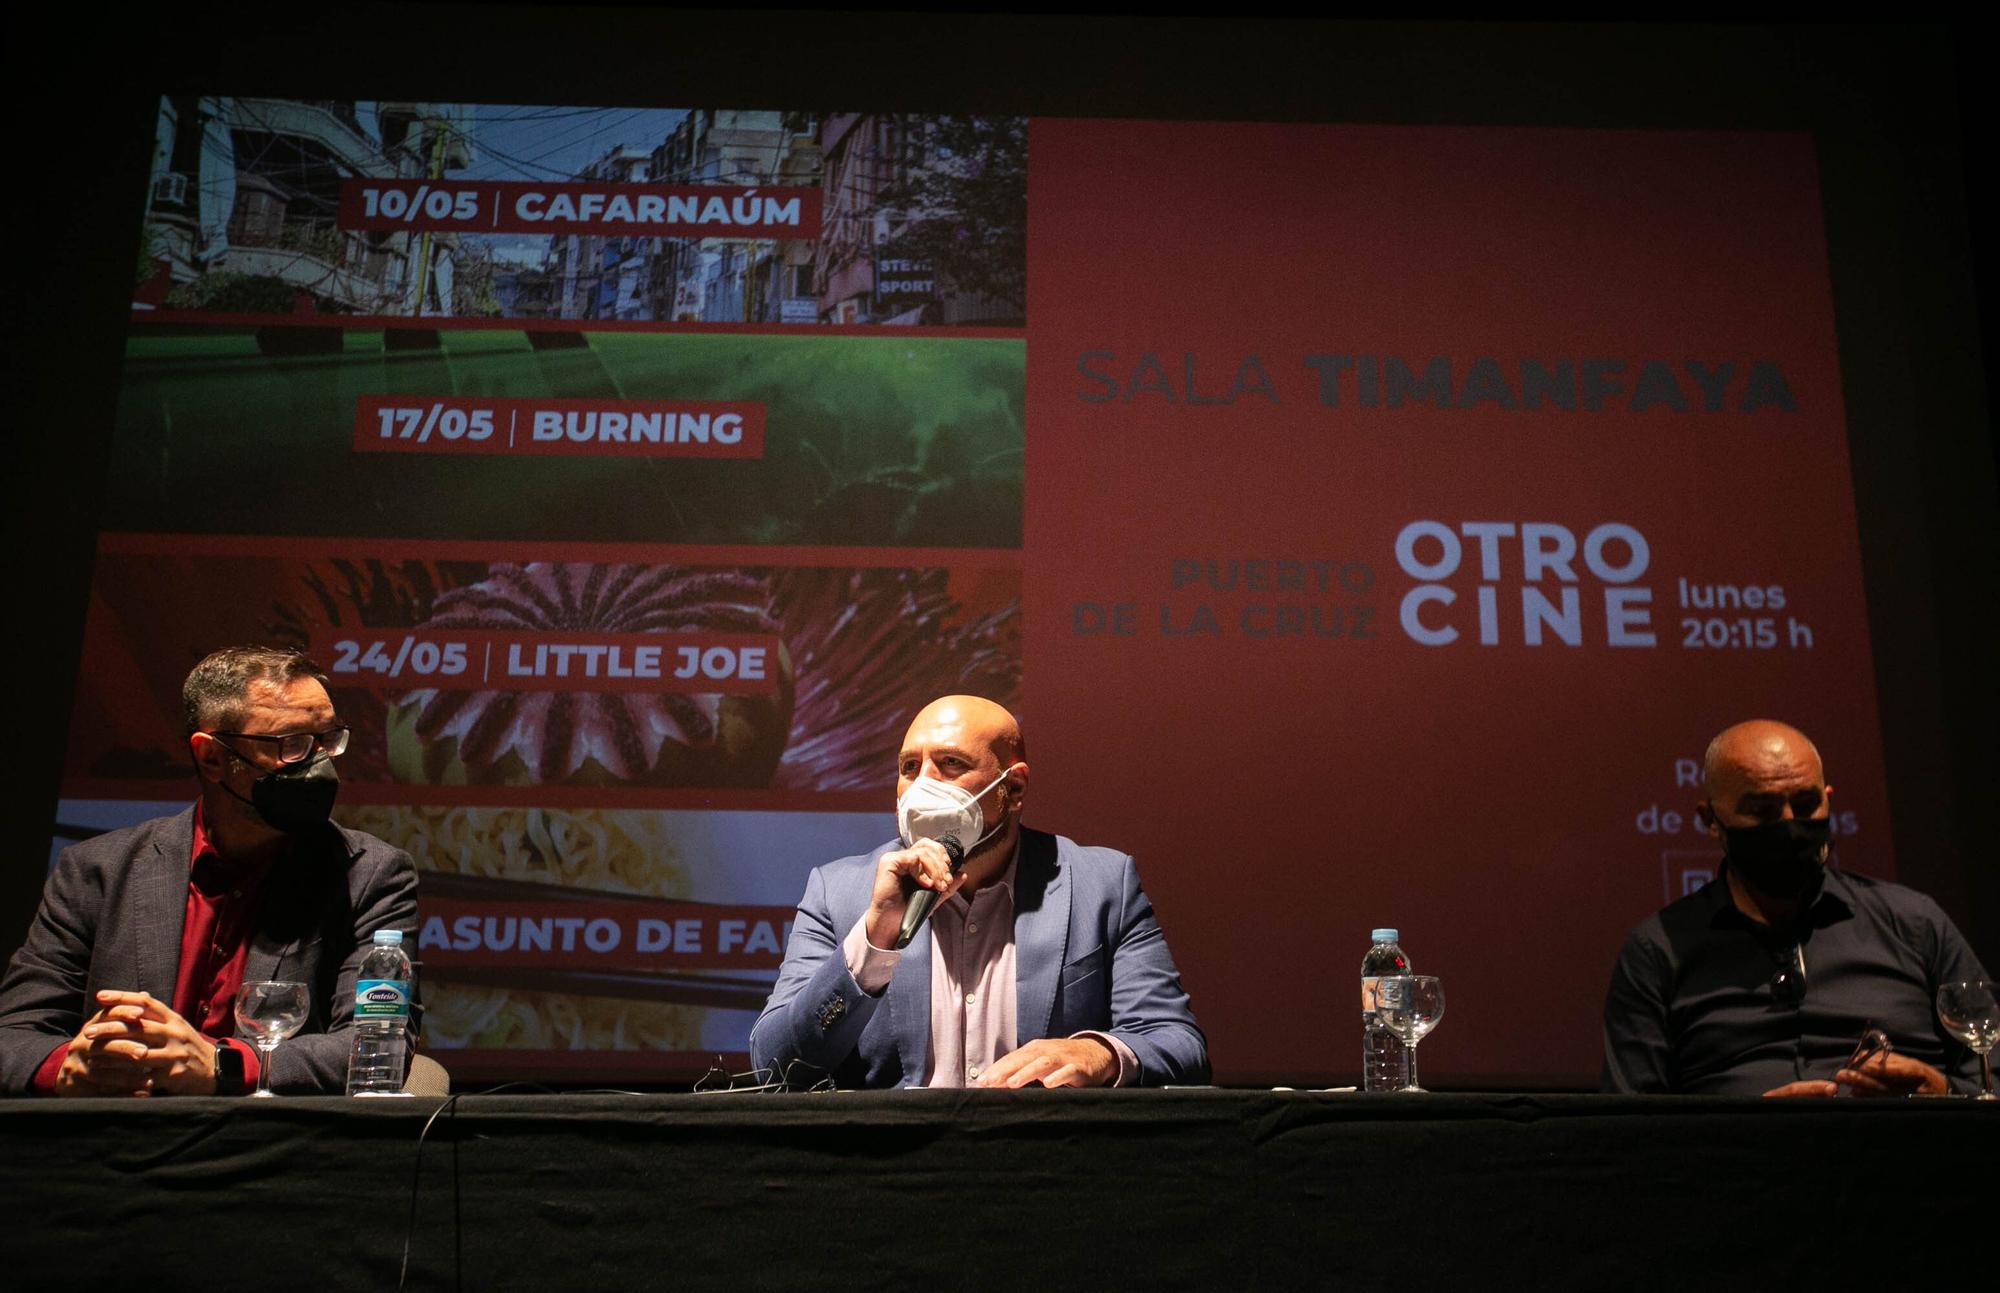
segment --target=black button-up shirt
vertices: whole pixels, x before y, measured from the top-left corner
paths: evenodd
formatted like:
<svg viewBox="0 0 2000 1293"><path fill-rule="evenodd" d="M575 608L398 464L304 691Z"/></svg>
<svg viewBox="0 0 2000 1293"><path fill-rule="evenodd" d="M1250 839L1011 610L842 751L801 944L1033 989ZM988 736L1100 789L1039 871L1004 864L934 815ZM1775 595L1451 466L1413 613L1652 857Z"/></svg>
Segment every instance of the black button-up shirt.
<svg viewBox="0 0 2000 1293"><path fill-rule="evenodd" d="M1613 973L1605 1008L1602 1090L1623 1093L1656 1092L1757 1095L1797 1079L1831 1079L1871 1023L1890 1036L1896 1051L1942 1070L1956 1090L1978 1090L1978 1057L1942 1030L1934 1009L1940 983L1987 978L1965 939L1933 900L1908 888L1829 868L1819 896L1784 932L1756 924L1734 906L1724 874L1642 922L1628 938Z"/></svg>

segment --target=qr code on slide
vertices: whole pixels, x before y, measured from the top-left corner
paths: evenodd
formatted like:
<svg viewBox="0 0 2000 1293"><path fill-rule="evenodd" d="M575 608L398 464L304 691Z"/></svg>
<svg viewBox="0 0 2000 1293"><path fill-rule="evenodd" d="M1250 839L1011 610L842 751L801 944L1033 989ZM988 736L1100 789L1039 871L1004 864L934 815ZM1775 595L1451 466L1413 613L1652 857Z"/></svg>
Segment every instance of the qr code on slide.
<svg viewBox="0 0 2000 1293"><path fill-rule="evenodd" d="M1662 851L1662 869L1665 901L1670 903L1693 893L1716 877L1719 859L1713 852L1705 850L1683 849L1667 849Z"/></svg>

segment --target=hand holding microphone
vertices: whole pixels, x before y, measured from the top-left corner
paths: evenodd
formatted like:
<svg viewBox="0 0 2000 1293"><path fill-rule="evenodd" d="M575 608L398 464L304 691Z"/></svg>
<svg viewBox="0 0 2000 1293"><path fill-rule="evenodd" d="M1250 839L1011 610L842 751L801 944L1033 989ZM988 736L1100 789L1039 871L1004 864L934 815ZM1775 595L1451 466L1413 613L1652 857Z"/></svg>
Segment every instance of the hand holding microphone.
<svg viewBox="0 0 2000 1293"><path fill-rule="evenodd" d="M907 848L883 854L878 864L867 919L867 939L876 948L900 950L938 900L954 891L961 880L957 873L964 856L953 837L949 845L937 839L917 839Z"/></svg>
<svg viewBox="0 0 2000 1293"><path fill-rule="evenodd" d="M908 945L940 896L940 891L933 888L920 888L909 895L897 939L893 946L894 950L901 950ZM935 841L949 857L948 868L951 879L955 881L965 859L965 851L954 836L946 835Z"/></svg>

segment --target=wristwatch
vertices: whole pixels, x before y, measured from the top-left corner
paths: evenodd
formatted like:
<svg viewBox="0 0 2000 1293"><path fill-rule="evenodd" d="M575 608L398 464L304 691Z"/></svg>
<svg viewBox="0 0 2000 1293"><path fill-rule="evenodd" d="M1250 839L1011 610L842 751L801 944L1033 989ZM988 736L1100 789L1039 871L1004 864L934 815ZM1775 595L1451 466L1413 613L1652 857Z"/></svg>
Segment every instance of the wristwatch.
<svg viewBox="0 0 2000 1293"><path fill-rule="evenodd" d="M214 1071L216 1095L242 1095L246 1088L243 1053L225 1041L217 1041L214 1045Z"/></svg>

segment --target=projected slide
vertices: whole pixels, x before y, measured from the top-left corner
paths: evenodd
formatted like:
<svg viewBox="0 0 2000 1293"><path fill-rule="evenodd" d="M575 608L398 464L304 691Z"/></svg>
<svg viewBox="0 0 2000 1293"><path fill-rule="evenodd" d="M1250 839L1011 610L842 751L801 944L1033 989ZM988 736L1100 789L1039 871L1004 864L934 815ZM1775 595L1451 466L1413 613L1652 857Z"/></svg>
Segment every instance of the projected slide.
<svg viewBox="0 0 2000 1293"><path fill-rule="evenodd" d="M141 306L180 316L416 316L465 322L508 320L723 324L926 324L1018 327L1025 313L1025 119L835 115L802 112L384 103L205 96L163 101L135 298Z"/></svg>
<svg viewBox="0 0 2000 1293"><path fill-rule="evenodd" d="M1814 736L1827 761L1841 864L1888 877L1893 871L1813 147L1805 135L1310 127L1036 120L1029 269L1037 306L1029 342L1024 691L1033 716L1060 730L1063 775L1041 779L1034 811L1136 852L1225 1074L1357 1073L1356 978L1371 926L1397 926L1418 970L1445 978L1451 1016L1423 1046L1427 1074L1467 1081L1596 1083L1602 998L1621 939L1639 919L1712 875L1719 851L1694 824L1695 769L1712 734L1742 717L1784 717Z"/></svg>
<svg viewBox="0 0 2000 1293"><path fill-rule="evenodd" d="M1814 152L1805 135L1317 126L273 100L215 96L163 102L60 817L71 837L176 808L192 795L176 689L191 661L225 642L264 641L311 649L353 728L338 817L409 849L423 871L421 952L437 1045L466 1082L521 1074L686 1077L741 1055L810 867L889 838L896 744L915 709L942 692L987 694L1023 715L1034 769L1029 824L1135 853L1225 1081L1354 1080L1356 969L1372 926L1396 925L1419 970L1446 977L1451 1019L1423 1048L1433 1082L1592 1082L1600 999L1625 930L1713 874L1717 853L1691 817L1707 737L1746 716L1796 722L1827 756L1840 864L1893 877Z"/></svg>
<svg viewBox="0 0 2000 1293"><path fill-rule="evenodd" d="M129 349L109 504L125 528L176 530L190 498L226 478L241 488L203 527L232 533L736 544L1019 547L1022 479L1024 348L1019 340L919 337L590 334L572 349L536 349L522 332L449 333L435 352L385 350L383 330L349 330L337 356L274 359L259 354L251 330L231 329L163 336L140 329Z"/></svg>

